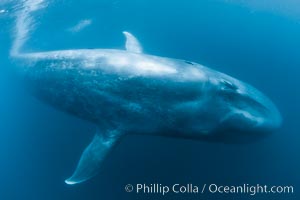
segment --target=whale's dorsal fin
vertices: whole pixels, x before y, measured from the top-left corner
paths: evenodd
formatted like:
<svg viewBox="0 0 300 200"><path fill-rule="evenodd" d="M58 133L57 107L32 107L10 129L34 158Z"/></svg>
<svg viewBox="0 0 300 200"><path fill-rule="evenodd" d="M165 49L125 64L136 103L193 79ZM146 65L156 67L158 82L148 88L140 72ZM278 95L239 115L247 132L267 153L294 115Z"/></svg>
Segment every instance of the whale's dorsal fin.
<svg viewBox="0 0 300 200"><path fill-rule="evenodd" d="M125 34L126 40L126 45L125 43L126 50L134 53L142 53L142 48L139 42L131 33L124 31L123 32L124 36Z"/></svg>
<svg viewBox="0 0 300 200"><path fill-rule="evenodd" d="M111 131L110 134L104 134L96 133L92 141L86 148L82 154L76 169L72 176L64 181L66 183L71 185L83 182L91 178L97 174L99 170L99 169L102 165L102 162L110 151L111 151L119 139L120 137L119 132L115 131Z"/></svg>

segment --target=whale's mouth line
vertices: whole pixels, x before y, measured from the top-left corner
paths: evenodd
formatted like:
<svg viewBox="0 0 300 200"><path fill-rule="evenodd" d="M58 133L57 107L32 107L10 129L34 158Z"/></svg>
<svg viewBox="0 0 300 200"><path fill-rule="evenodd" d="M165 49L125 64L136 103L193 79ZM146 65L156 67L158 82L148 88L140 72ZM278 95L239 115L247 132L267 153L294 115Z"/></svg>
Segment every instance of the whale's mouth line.
<svg viewBox="0 0 300 200"><path fill-rule="evenodd" d="M222 99L227 102L228 108L229 108L228 113L223 116L220 121L220 124L228 124L234 128L235 127L239 129L245 129L245 127L252 129L257 129L272 130L277 127L281 125L280 115L277 110L269 101L266 96L264 100L263 98L254 96L253 98L248 95L231 95L230 102L228 98Z"/></svg>
<svg viewBox="0 0 300 200"><path fill-rule="evenodd" d="M246 123L247 123L247 125L252 127L255 128L261 126L266 120L262 117L258 117L253 115L249 112L244 110L237 109L233 109L233 110L225 115L220 121L220 123L224 123L228 122L232 123L233 121L236 123L232 125L238 125L238 121L242 121Z"/></svg>

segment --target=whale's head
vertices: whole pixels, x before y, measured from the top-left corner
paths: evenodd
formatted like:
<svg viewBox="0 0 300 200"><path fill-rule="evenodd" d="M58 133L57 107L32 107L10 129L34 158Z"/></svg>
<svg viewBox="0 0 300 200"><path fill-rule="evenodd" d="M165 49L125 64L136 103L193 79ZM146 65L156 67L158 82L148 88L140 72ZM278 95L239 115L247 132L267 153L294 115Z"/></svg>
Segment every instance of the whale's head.
<svg viewBox="0 0 300 200"><path fill-rule="evenodd" d="M248 84L230 77L222 74L217 80L217 86L216 95L219 102L221 106L220 109L224 109L223 114L221 117L221 124L228 128L244 132L251 132L251 134L258 133L269 133L279 128L281 124L282 120L281 116L278 110L271 100L261 92L252 86Z"/></svg>

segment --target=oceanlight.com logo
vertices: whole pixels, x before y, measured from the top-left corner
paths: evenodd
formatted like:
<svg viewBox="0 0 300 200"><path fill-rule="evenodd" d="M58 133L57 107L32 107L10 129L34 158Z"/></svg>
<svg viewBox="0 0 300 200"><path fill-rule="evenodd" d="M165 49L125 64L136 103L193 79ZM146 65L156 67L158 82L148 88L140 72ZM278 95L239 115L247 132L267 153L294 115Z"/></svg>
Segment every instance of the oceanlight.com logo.
<svg viewBox="0 0 300 200"><path fill-rule="evenodd" d="M144 194L155 194L166 195L170 193L177 194L202 194L206 193L215 194L244 194L253 196L259 194L294 194L294 186L271 186L258 184L254 185L245 184L239 185L227 185L209 184L197 185L189 183L187 184L181 184L177 183L172 185L168 185L157 183L149 184L143 183L139 183L134 185L128 183L125 187L125 191L129 193Z"/></svg>

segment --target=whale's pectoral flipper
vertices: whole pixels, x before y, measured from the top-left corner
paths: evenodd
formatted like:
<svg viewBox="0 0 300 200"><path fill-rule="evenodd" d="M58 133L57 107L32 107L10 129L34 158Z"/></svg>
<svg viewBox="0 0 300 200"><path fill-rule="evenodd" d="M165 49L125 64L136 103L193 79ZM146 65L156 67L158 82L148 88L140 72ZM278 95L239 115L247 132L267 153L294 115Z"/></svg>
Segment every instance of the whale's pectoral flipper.
<svg viewBox="0 0 300 200"><path fill-rule="evenodd" d="M113 130L112 134L101 134L97 133L94 137L92 141L86 148L82 154L76 169L72 176L64 181L68 184L76 184L85 181L94 176L97 174L102 163L106 156L116 144L120 137L119 134L115 134Z"/></svg>
<svg viewBox="0 0 300 200"><path fill-rule="evenodd" d="M123 34L124 34L126 38L126 42L125 47L126 45L126 50L134 53L142 53L142 47L139 42L131 33L124 31Z"/></svg>

